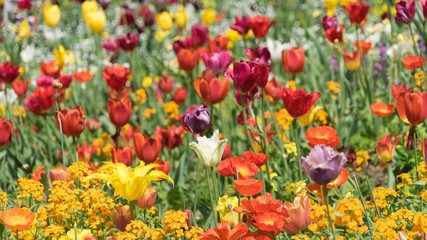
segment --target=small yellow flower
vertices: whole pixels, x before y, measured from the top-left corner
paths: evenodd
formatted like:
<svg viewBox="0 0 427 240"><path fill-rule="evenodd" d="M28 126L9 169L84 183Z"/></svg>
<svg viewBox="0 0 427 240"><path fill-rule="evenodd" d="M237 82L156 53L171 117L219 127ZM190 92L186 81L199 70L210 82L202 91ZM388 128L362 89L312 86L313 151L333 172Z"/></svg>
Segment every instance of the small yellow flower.
<svg viewBox="0 0 427 240"><path fill-rule="evenodd" d="M147 88L152 86L153 82L153 78L150 76L148 76L144 77L143 75L142 86L146 88Z"/></svg>
<svg viewBox="0 0 427 240"><path fill-rule="evenodd" d="M156 41L161 42L163 42L166 38L168 34L169 33L164 31L160 29L155 32L155 37Z"/></svg>
<svg viewBox="0 0 427 240"><path fill-rule="evenodd" d="M206 10L205 8L202 14L202 23L209 26L210 25L215 21L216 15L215 10L211 8L207 8Z"/></svg>
<svg viewBox="0 0 427 240"><path fill-rule="evenodd" d="M176 24L177 22L178 28L183 29L186 25L189 19L188 14L185 8L183 7L179 7L176 11L174 17Z"/></svg>
<svg viewBox="0 0 427 240"><path fill-rule="evenodd" d="M156 20L157 24L161 30L166 31L168 31L172 29L173 25L172 18L170 14L168 12L164 11L163 11L156 16Z"/></svg>
<svg viewBox="0 0 427 240"><path fill-rule="evenodd" d="M54 5L49 5L45 6L44 11L44 20L46 24L47 25L52 28L58 25L61 16L61 12L57 4Z"/></svg>
<svg viewBox="0 0 427 240"><path fill-rule="evenodd" d="M89 237L90 238L92 237L91 233L89 229L79 230L72 229L68 231L65 239L68 240L83 240ZM77 236L75 235L77 232Z"/></svg>
<svg viewBox="0 0 427 240"><path fill-rule="evenodd" d="M65 49L61 44L60 46L59 44L58 49L55 49L52 51L55 57L56 64L59 66L63 66L74 62L74 55L72 51L70 50L65 50Z"/></svg>

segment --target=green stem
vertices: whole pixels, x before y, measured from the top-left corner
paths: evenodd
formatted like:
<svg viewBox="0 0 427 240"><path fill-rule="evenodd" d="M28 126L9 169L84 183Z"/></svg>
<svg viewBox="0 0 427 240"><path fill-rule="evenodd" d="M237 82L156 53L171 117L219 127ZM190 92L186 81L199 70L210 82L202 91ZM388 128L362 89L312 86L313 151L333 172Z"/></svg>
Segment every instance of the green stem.
<svg viewBox="0 0 427 240"><path fill-rule="evenodd" d="M72 150L74 157L75 155L75 162L78 162L78 156L77 145L78 143L77 138L79 137L73 137L73 147L72 145L73 150L73 152Z"/></svg>
<svg viewBox="0 0 427 240"><path fill-rule="evenodd" d="M209 179L210 178L209 173L210 173L209 168L210 167L206 166L206 172L208 176L207 179L209 190L210 197L211 203L211 208L213 209L211 209L213 217L214 222L214 226L217 226L218 222L216 214L216 212L214 200L212 195L213 189L212 191L211 185Z"/></svg>
<svg viewBox="0 0 427 240"><path fill-rule="evenodd" d="M273 124L275 128L276 133L278 134L279 142L280 155L283 159L284 164L284 174L288 172L285 172L286 171L290 168L289 167L287 159L283 157L284 152L285 153L284 149L284 145L281 135L280 137L280 133L279 129L275 115L275 111L274 108L275 104L273 104L272 111L271 110L272 114Z"/></svg>
<svg viewBox="0 0 427 240"><path fill-rule="evenodd" d="M413 48L414 48L417 55L417 56L421 56L418 48L416 43L414 35L413 30L410 24L408 24L408 26L410 30L411 35L413 42Z"/></svg>
<svg viewBox="0 0 427 240"><path fill-rule="evenodd" d="M50 144L52 140L52 138L47 116L45 116L45 122L44 120L47 136L47 140L46 142L48 150L48 155L49 161L52 165L53 167L53 161L51 149L51 144Z"/></svg>
<svg viewBox="0 0 427 240"><path fill-rule="evenodd" d="M380 215L379 209L377 205L375 197L373 193L373 191L371 185L367 176L366 175L366 179L370 192L370 193L372 197L376 212L378 216L378 218L381 218L381 213ZM389 163L388 165L390 165Z"/></svg>
<svg viewBox="0 0 427 240"><path fill-rule="evenodd" d="M215 200L216 202L219 198L218 190L218 186L217 182L216 173L214 172L214 168L212 168L214 167L210 168L211 178L212 176L212 182L214 190L215 196Z"/></svg>
<svg viewBox="0 0 427 240"><path fill-rule="evenodd" d="M292 124L294 132L294 140L297 146L297 156L296 160L298 165L298 169L299 179L302 180L303 180L302 167L300 159L301 155L301 151L300 140L298 134L297 118L292 121Z"/></svg>
<svg viewBox="0 0 427 240"><path fill-rule="evenodd" d="M328 193L328 189L325 184L325 186L323 186L325 194L325 198L326 202L327 210L329 222L331 233L332 231L333 238L334 240L336 239L336 235L335 233L333 224L332 219L330 214L329 205Z"/></svg>
<svg viewBox="0 0 427 240"><path fill-rule="evenodd" d="M252 142L249 134L250 134L248 126L246 112L245 101L244 97L245 98L244 94L241 94L242 113L243 115L245 131L246 131L247 140L250 144L254 152L256 151L254 146Z"/></svg>
<svg viewBox="0 0 427 240"><path fill-rule="evenodd" d="M196 215L197 207L197 202L198 188L199 178L200 168L199 170L200 165L200 161L201 160L197 159L197 165L196 169L197 167L196 173L197 171L196 179L195 194L194 201L193 214ZM196 227L197 226L197 222L195 218L193 218L193 223Z"/></svg>
<svg viewBox="0 0 427 240"><path fill-rule="evenodd" d="M68 167L67 155L66 154L64 150L64 142L63 137L62 122L60 117L59 106L57 100L55 100L55 102L57 113L57 117L59 125L60 131L61 147L62 157L63 165L67 167Z"/></svg>

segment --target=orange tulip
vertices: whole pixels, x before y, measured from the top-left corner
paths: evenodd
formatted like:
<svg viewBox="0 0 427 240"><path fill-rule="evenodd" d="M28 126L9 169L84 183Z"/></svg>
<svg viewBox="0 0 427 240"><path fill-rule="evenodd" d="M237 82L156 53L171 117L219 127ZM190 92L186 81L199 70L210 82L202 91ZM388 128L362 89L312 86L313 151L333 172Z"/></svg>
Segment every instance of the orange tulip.
<svg viewBox="0 0 427 240"><path fill-rule="evenodd" d="M16 79L12 84L12 88L13 86L14 91L19 98L24 98L29 88L29 81L28 79L24 81L25 80Z"/></svg>
<svg viewBox="0 0 427 240"><path fill-rule="evenodd" d="M90 72L88 71L81 71L79 72L77 71L73 73L73 77L78 81L81 83L85 83L90 81L92 78L92 76Z"/></svg>
<svg viewBox="0 0 427 240"><path fill-rule="evenodd" d="M132 219L131 216L131 210L129 205L126 205L122 207L116 207L116 209L114 211L114 215L113 217L115 226L121 231L125 231L126 230L126 226L130 223ZM134 217L135 215L135 211L133 215Z"/></svg>
<svg viewBox="0 0 427 240"><path fill-rule="evenodd" d="M375 103L371 104L371 112L375 115L381 117L385 117L391 115L393 112L394 114L395 107L394 105L382 103L383 102L377 102L379 103Z"/></svg>
<svg viewBox="0 0 427 240"><path fill-rule="evenodd" d="M23 230L29 228L32 224L35 218L35 214L29 209L17 208L12 208L5 211L1 212L0 218L5 226L12 230Z"/></svg>
<svg viewBox="0 0 427 240"><path fill-rule="evenodd" d="M357 49L355 52L351 53L348 53L345 49L343 55L345 63L345 64L349 70L354 71L358 69L360 67L361 61L359 53L359 52Z"/></svg>
<svg viewBox="0 0 427 240"><path fill-rule="evenodd" d="M122 163L126 165L126 166L130 166L133 160L133 151L131 147L125 147L120 146L115 149L114 147L110 148L110 150L112 158L112 162L115 163Z"/></svg>
<svg viewBox="0 0 427 240"><path fill-rule="evenodd" d="M420 67L421 69L425 62L425 60L423 57L410 55L411 56L406 56L403 60L403 65L404 65L406 69L411 70L419 69Z"/></svg>
<svg viewBox="0 0 427 240"><path fill-rule="evenodd" d="M267 17L256 16L249 19L248 24L249 27L253 32L256 38L260 39L264 38L266 34L270 27L277 23L277 20L274 20L270 22L270 18L268 17Z"/></svg>
<svg viewBox="0 0 427 240"><path fill-rule="evenodd" d="M133 147L138 158L139 159L143 161L147 164L152 163L157 159L160 153L162 145L162 140L161 136L156 136L153 138L149 138L146 134L136 133L133 137Z"/></svg>
<svg viewBox="0 0 427 240"><path fill-rule="evenodd" d="M300 47L294 47L294 48L287 50L288 51L284 50L282 52L282 66L285 71L291 74L296 75L302 72L304 68L305 64L305 55L304 50Z"/></svg>
<svg viewBox="0 0 427 240"><path fill-rule="evenodd" d="M420 92L414 93L405 92L400 94L397 100L397 109L399 117L405 122L412 126L416 126L424 121L427 115L427 92Z"/></svg>
<svg viewBox="0 0 427 240"><path fill-rule="evenodd" d="M394 149L396 145L400 140L402 137L401 135L396 137L392 143L392 138L393 134L388 135L384 133L383 139L382 137L381 141L377 141L377 145L376 150L378 158L384 162L388 162L392 160Z"/></svg>
<svg viewBox="0 0 427 240"><path fill-rule="evenodd" d="M125 98L127 99L109 99L108 102L108 110L110 121L118 128L122 127L129 122L130 117L132 112L132 104L130 98Z"/></svg>
<svg viewBox="0 0 427 240"><path fill-rule="evenodd" d="M197 78L194 82L194 86L199 96L203 99L205 103L210 105L222 102L228 94L230 87L230 83L228 79L224 79L224 82L218 79L213 77L213 73L209 71L204 71L201 77Z"/></svg>
<svg viewBox="0 0 427 240"><path fill-rule="evenodd" d="M76 107L69 110L65 109L60 109L58 114L58 112L56 109L55 113L55 121L59 129L63 128L62 129L62 133L67 136L71 136L73 137L78 136L82 133L85 128L86 124L86 119L83 110L80 105L77 105ZM59 118L62 124L60 126L59 122Z"/></svg>
<svg viewBox="0 0 427 240"><path fill-rule="evenodd" d="M183 48L178 51L177 56L178 61L179 65L180 68L185 71L188 72L192 71L197 64L199 56L198 52L191 49L185 49Z"/></svg>
<svg viewBox="0 0 427 240"><path fill-rule="evenodd" d="M56 79L57 78L60 76L60 72L62 68L62 67L57 65L55 60L52 60L46 63L42 62L39 63L39 65L40 71L42 75L47 75L52 77Z"/></svg>
<svg viewBox="0 0 427 240"><path fill-rule="evenodd" d="M10 120L6 121L0 115L0 147L5 145L11 142L13 129L13 125L11 121Z"/></svg>
<svg viewBox="0 0 427 240"><path fill-rule="evenodd" d="M157 195L155 187L148 187L144 193L142 197L137 200L137 206L142 209L149 209L154 205L156 198Z"/></svg>
<svg viewBox="0 0 427 240"><path fill-rule="evenodd" d="M186 88L184 86L175 90L174 94L173 95L173 101L174 101L179 105L185 102L186 98L188 93Z"/></svg>

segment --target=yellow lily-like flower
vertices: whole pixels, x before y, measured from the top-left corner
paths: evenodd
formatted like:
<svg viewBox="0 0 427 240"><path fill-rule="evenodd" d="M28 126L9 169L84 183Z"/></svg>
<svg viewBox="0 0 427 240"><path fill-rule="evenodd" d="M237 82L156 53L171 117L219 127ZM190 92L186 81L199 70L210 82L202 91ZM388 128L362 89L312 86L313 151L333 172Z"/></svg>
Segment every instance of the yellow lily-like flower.
<svg viewBox="0 0 427 240"><path fill-rule="evenodd" d="M65 50L65 49L61 44L60 46L59 44L58 49L55 49L51 52L54 54L56 63L59 66L63 66L67 64L75 62L74 61L74 55L72 51L70 50Z"/></svg>
<svg viewBox="0 0 427 240"><path fill-rule="evenodd" d="M175 182L167 175L163 172L158 170L151 170L154 168L160 166L157 164L151 164L145 165L143 162L138 166L134 169L128 167L122 163L116 163L108 162L100 168L106 172L112 172L112 174L107 174L95 173L90 175L82 180L84 182L89 181L95 179L100 179L106 181L110 185L114 187L118 194L127 200L130 201L138 200L142 196L149 185L152 181L167 180L173 183Z"/></svg>
<svg viewBox="0 0 427 240"><path fill-rule="evenodd" d="M219 198L217 207L215 209L217 213L219 213L221 222L225 221L229 222L231 227L233 227L238 223L239 215L238 213L231 210L235 207L239 206L239 202L237 197L228 197L228 195L224 195L224 196ZM228 207L231 206L231 209Z"/></svg>
<svg viewBox="0 0 427 240"><path fill-rule="evenodd" d="M46 5L44 9L44 20L46 24L47 25L52 28L53 27L57 26L60 20L61 14L61 12L58 6L59 5Z"/></svg>

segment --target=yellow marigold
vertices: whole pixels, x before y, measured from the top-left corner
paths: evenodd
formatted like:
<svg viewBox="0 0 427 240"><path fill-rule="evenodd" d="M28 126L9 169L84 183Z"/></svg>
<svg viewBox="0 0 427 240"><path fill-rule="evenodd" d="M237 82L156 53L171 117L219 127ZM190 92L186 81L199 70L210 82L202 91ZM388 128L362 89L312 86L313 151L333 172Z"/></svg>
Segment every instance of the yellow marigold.
<svg viewBox="0 0 427 240"><path fill-rule="evenodd" d="M146 108L144 111L143 115L145 119L148 119L152 117L152 115L156 114L156 113L155 109L150 108Z"/></svg>
<svg viewBox="0 0 427 240"><path fill-rule="evenodd" d="M105 196L105 193L100 191L96 189L89 189L82 192L82 196L80 198L82 203L82 207L84 215L87 219L85 220L85 224L89 226L92 230L96 231L97 230L101 230L104 224L110 227L113 225L112 221L108 221L114 214L113 210L116 205L113 199Z"/></svg>
<svg viewBox="0 0 427 240"><path fill-rule="evenodd" d="M400 178L400 183L396 185L396 188L399 189L405 186L408 186L413 184L412 176L411 175L407 173L405 173L398 175L397 178Z"/></svg>
<svg viewBox="0 0 427 240"><path fill-rule="evenodd" d="M165 239L164 237L164 233L163 229L159 228L155 228L157 229L148 229L146 233L145 234L145 239L150 240L161 240Z"/></svg>
<svg viewBox="0 0 427 240"><path fill-rule="evenodd" d="M131 233L140 238L144 239L144 234L148 229L147 225L143 222L138 220L132 220L131 223L126 226L126 231Z"/></svg>
<svg viewBox="0 0 427 240"><path fill-rule="evenodd" d="M374 189L373 194L375 198L377 206L383 215L388 215L387 207L391 204L395 197L399 196L397 192L390 188L386 188L380 187ZM373 209L375 209L375 206L373 202L368 202L368 206Z"/></svg>
<svg viewBox="0 0 427 240"><path fill-rule="evenodd" d="M144 88L140 88L142 89L138 89L135 93L134 98L135 101L140 103L143 106L147 99L147 94Z"/></svg>
<svg viewBox="0 0 427 240"><path fill-rule="evenodd" d="M414 215L414 214L411 210L405 209L399 209L399 210L390 214L390 219L396 222L398 225L399 230L404 232L406 229L407 224L412 222Z"/></svg>
<svg viewBox="0 0 427 240"><path fill-rule="evenodd" d="M285 131L290 129L290 124L293 120L293 119L290 115L285 108L283 108L279 110L280 111L275 113L276 120L278 125L282 126L284 132Z"/></svg>
<svg viewBox="0 0 427 240"><path fill-rule="evenodd" d="M340 215L335 219L334 225L339 226L344 226L348 229L361 234L368 230L367 226L363 225L363 217L364 209L362 204L359 199L355 198L344 198L338 202L338 206L335 211L337 211Z"/></svg>
<svg viewBox="0 0 427 240"><path fill-rule="evenodd" d="M419 175L421 181L427 181L427 172L426 163L423 161L421 161L417 168L417 172L420 173L420 177Z"/></svg>
<svg viewBox="0 0 427 240"><path fill-rule="evenodd" d="M414 76L414 78L417 82L417 86L421 86L421 85L425 80L425 76L424 71L420 71L419 73L415 73Z"/></svg>
<svg viewBox="0 0 427 240"><path fill-rule="evenodd" d="M178 210L179 211L169 210L164 215L162 222L164 224L164 228L165 234L172 233L175 238L179 238L184 236L184 230L188 230L187 221L187 215L185 212Z"/></svg>
<svg viewBox="0 0 427 240"><path fill-rule="evenodd" d="M192 227L191 229L185 232L185 238L191 240L195 240L199 239L199 235L200 237L204 232L203 228L199 227Z"/></svg>
<svg viewBox="0 0 427 240"><path fill-rule="evenodd" d="M117 240L137 240L138 238L135 234L126 232L121 232L116 236Z"/></svg>
<svg viewBox="0 0 427 240"><path fill-rule="evenodd" d="M19 177L18 182L17 190L19 193L17 197L20 200L25 199L29 200L31 197L32 201L43 201L44 197L43 196L43 191L44 189L43 184L37 181L30 179L24 178L20 178Z"/></svg>
<svg viewBox="0 0 427 240"><path fill-rule="evenodd" d="M64 231L64 227L60 225L49 225L46 229L43 235L46 237L50 237L52 239L58 239L62 234L63 236Z"/></svg>
<svg viewBox="0 0 427 240"><path fill-rule="evenodd" d="M34 233L32 232L36 229L33 229L29 228L29 229L14 231L11 234L9 238L12 239L16 239L31 240L35 240Z"/></svg>
<svg viewBox="0 0 427 240"><path fill-rule="evenodd" d="M426 233L427 231L427 214L425 213L419 213L414 216L413 223L414 225L412 229L412 232L417 232L421 234Z"/></svg>
<svg viewBox="0 0 427 240"><path fill-rule="evenodd" d="M311 239L309 236L300 234L297 236L292 236L291 239L294 240L306 240Z"/></svg>
<svg viewBox="0 0 427 240"><path fill-rule="evenodd" d="M332 96L330 97L334 100L336 100L337 93L338 94L340 91L340 84L337 82L328 81L327 83L328 85L328 90L327 88L326 92L331 92Z"/></svg>
<svg viewBox="0 0 427 240"><path fill-rule="evenodd" d="M76 185L74 184L79 184L82 186L86 188L90 186L90 181L86 182L81 182L82 179L90 175L93 172L87 167L89 167L88 164L80 161L73 163L72 165L68 167L68 177L69 179L71 184ZM77 182L76 179L79 179Z"/></svg>
<svg viewBox="0 0 427 240"><path fill-rule="evenodd" d="M378 220L374 223L375 227L374 226L375 231L372 235L376 238L374 239L398 239L398 235L394 228L397 228L398 227L396 223L392 220L388 218L384 219L380 219Z"/></svg>
<svg viewBox="0 0 427 240"><path fill-rule="evenodd" d="M3 193L0 189L0 211L4 210L5 206L6 208L7 200L7 195L4 191Z"/></svg>
<svg viewBox="0 0 427 240"><path fill-rule="evenodd" d="M361 170L361 166L363 163L367 166L368 165L368 161L370 158L370 156L367 151L357 151L356 154L357 159L356 157L355 163L359 166L357 168L356 166L356 171L360 171Z"/></svg>
<svg viewBox="0 0 427 240"><path fill-rule="evenodd" d="M328 115L329 116L327 112L322 108L323 109L319 109L315 114L314 119L318 124L323 125L327 125L329 121L328 119Z"/></svg>
<svg viewBox="0 0 427 240"><path fill-rule="evenodd" d="M177 104L173 101L169 101L164 104L164 114L166 119L165 120L166 124L168 123L168 119L169 119L174 122L174 121L178 121L180 117L179 109L179 105Z"/></svg>
<svg viewBox="0 0 427 240"><path fill-rule="evenodd" d="M308 227L309 230L313 232L318 231L322 231L327 227L329 226L329 222L326 205L320 205L316 203L312 204L310 204L310 222L313 222ZM335 215L333 213L333 209L330 205L329 208L331 217L333 221L335 219Z"/></svg>

